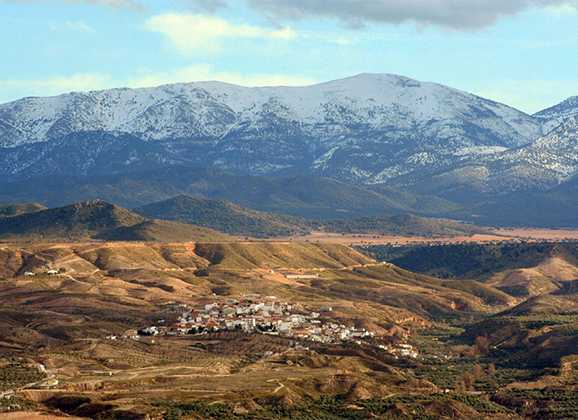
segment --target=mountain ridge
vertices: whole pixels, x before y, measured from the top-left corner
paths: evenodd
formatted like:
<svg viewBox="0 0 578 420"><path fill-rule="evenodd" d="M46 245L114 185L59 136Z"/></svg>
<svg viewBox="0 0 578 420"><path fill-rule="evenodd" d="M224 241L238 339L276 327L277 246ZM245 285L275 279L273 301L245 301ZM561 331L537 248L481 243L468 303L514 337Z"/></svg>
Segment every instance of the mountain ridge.
<svg viewBox="0 0 578 420"><path fill-rule="evenodd" d="M102 200L91 200L76 203L62 207L41 210L0 219L0 239L4 240L29 241L43 240L56 241L100 240L157 241L182 241L186 238L191 241L197 236L203 240L209 240L213 236L217 239L224 240L227 236L212 230L190 225L148 219L128 210L106 202Z"/></svg>
<svg viewBox="0 0 578 420"><path fill-rule="evenodd" d="M27 98L0 106L0 136L6 176L25 178L30 167L47 159L63 166L58 157L66 151L82 157L81 161L105 160L115 148L115 138L127 140L126 159L116 170L126 170L153 155L157 165L168 164L175 160L194 166L207 165L245 174L293 174L306 172L356 183L380 183L401 175L446 166L454 162L529 143L542 133L540 123L532 117L511 107L442 85L386 74L362 74L357 76L304 87L250 88L216 82L165 85L157 88L121 89L68 94L47 98ZM104 132L111 140L93 144L89 140ZM68 169L79 171L86 167L77 162Z"/></svg>
<svg viewBox="0 0 578 420"><path fill-rule="evenodd" d="M233 235L245 235L253 237L293 236L308 233L310 229L305 222L296 218L257 211L242 207L224 200L212 200L193 197L185 194L181 194L170 199L149 204L135 209L137 213L153 218L176 221L193 224L210 228Z"/></svg>
<svg viewBox="0 0 578 420"><path fill-rule="evenodd" d="M0 184L3 188L0 201L43 201L45 179L85 179L89 193L71 185L78 196L59 200L58 204L103 196L115 202L135 207L183 193L204 196L196 188L156 182L149 197L128 197L129 192L89 181L106 177L132 177L130 189L144 182L135 178L137 173L158 173L175 168L203 168L226 173L244 180L237 182L210 177L217 185L250 189L256 185L249 177L268 179L257 187L262 199L268 197L265 191L275 190L275 199L255 210L287 213L296 216L331 218L340 217L361 217L400 212L465 220L504 225L498 215L512 213L498 204L510 205L507 197L519 196L526 203L539 196L539 202L546 204L549 197L572 204L572 198L560 192L574 190L563 185L578 175L578 162L574 160L577 110L576 96L531 116L511 107L445 86L389 74L365 74L303 87L276 87L250 88L218 82L201 82L136 89L127 88L68 94L47 98L27 98L0 106ZM206 198L224 198L244 207L255 208L256 197L240 197L238 192L215 192ZM561 219L546 221L551 227L576 224L565 209ZM357 203L345 202L336 193L346 188ZM544 216L537 213L528 223L534 224ZM27 184L41 180L34 192ZM184 180L171 177L172 182L183 184Z"/></svg>

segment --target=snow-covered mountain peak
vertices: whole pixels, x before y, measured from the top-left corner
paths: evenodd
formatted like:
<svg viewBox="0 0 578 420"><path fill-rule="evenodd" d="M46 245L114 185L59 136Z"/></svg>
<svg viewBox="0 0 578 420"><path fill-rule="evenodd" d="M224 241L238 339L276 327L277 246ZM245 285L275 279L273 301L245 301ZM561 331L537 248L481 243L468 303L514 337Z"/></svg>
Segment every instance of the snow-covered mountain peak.
<svg viewBox="0 0 578 420"><path fill-rule="evenodd" d="M349 181L371 183L387 182L392 179L443 170L466 160L529 144L542 135L541 121L508 106L439 84L419 81L398 75L365 73L342 79L301 87L245 87L214 81L174 84L148 88L129 89L125 88L69 94L45 98L27 98L0 106L0 145L6 152L0 158L6 176L24 176L32 165L37 173L54 172L86 174L102 169L103 164L118 171L140 166L183 164L194 166L214 166L231 171L253 174L296 173L307 172ZM75 154L77 163L72 164L65 154ZM45 169L38 164L47 161Z"/></svg>
<svg viewBox="0 0 578 420"><path fill-rule="evenodd" d="M578 96L573 96L558 104L534 114L535 117L543 122L545 132L548 132L554 129L565 119L578 115Z"/></svg>
<svg viewBox="0 0 578 420"><path fill-rule="evenodd" d="M537 126L530 117L511 108L442 85L417 81L406 77L388 74L361 74L353 77L302 87L265 87L249 88L221 82L201 82L167 85L151 88L129 89L125 88L81 93L72 93L46 98L27 98L0 106L0 145L8 147L20 144L40 142L77 131L101 130L126 132L149 140L162 140L178 138L221 137L234 127L244 123L253 124L268 115L275 115L283 120L304 125L331 125L332 135L339 131L343 134L353 125L381 128L395 126L428 124L431 120L442 121L468 120L487 129L509 130L502 145L519 145L527 143L540 133Z"/></svg>

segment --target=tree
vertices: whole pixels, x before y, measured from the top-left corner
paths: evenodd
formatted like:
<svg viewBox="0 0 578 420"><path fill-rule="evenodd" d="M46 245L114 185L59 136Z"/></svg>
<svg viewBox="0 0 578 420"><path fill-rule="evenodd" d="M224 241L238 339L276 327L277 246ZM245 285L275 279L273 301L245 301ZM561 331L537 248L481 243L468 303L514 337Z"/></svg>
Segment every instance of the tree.
<svg viewBox="0 0 578 420"><path fill-rule="evenodd" d="M466 392L466 387L462 378L457 378L454 387L455 391L459 393L463 393Z"/></svg>
<svg viewBox="0 0 578 420"><path fill-rule="evenodd" d="M487 337L485 336L478 336L475 340L475 346L477 354L481 355L485 355L489 354L490 347L490 343Z"/></svg>
<svg viewBox="0 0 578 420"><path fill-rule="evenodd" d="M485 375L484 371L481 365L478 364L474 365L474 366L472 370L472 374L475 379L480 379L484 377Z"/></svg>
<svg viewBox="0 0 578 420"><path fill-rule="evenodd" d="M490 376L495 376L496 372L496 367L493 363L489 365L487 369L487 374Z"/></svg>
<svg viewBox="0 0 578 420"><path fill-rule="evenodd" d="M462 377L463 384L466 391L470 391L473 390L473 386L475 381L474 377L470 374L468 373L464 373Z"/></svg>

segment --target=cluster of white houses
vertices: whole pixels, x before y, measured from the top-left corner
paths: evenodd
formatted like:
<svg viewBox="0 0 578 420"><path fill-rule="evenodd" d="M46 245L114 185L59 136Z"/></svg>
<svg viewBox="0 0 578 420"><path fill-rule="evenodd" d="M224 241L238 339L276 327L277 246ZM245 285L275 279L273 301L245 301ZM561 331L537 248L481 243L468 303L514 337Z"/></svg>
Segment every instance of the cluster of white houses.
<svg viewBox="0 0 578 420"><path fill-rule="evenodd" d="M25 277L36 277L34 276L45 274L43 275L55 276L61 273L59 270L51 269L45 269L44 271L38 272L26 271L24 274Z"/></svg>
<svg viewBox="0 0 578 420"><path fill-rule="evenodd" d="M139 334L147 336L168 335L206 334L215 332L230 331L275 335L308 341L328 344L351 341L359 341L374 337L374 333L361 328L357 328L344 325L329 317L328 313L332 311L332 307L321 307L309 312L299 305L293 305L285 302L281 302L275 297L271 296L262 298L257 295L247 295L240 299L229 299L210 303L194 308L183 307L180 315L174 326L151 326L139 330Z"/></svg>

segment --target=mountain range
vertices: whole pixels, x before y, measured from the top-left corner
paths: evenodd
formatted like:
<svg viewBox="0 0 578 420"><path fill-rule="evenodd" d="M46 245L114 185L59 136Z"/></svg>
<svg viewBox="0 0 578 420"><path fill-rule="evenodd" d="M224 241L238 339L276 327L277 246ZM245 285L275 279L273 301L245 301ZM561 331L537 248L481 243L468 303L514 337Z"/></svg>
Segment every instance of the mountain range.
<svg viewBox="0 0 578 420"><path fill-rule="evenodd" d="M37 177L4 185L0 192L0 202L21 202L40 201L51 207L63 206L73 202L85 201L98 198L129 208L137 208L155 202L167 200L179 195L188 195L200 198L229 201L244 207L261 211L317 219L351 218L389 214L417 213L428 216L435 216L445 212L459 210L459 206L434 196L404 192L381 185L368 186L348 184L334 179L306 176L271 177L267 176L241 176L214 169L197 169L179 166L117 174L77 177L65 176Z"/></svg>
<svg viewBox="0 0 578 420"><path fill-rule="evenodd" d="M19 197L17 190L36 179L66 179L74 185L81 178L84 192L104 177L136 177L140 173L159 173L172 168L206 168L248 181L242 188L249 188L254 179L261 178L274 183L296 177L340 183L348 189L374 192L388 188L389 197L406 194L430 198L443 207L423 212L408 207L406 200L399 206L409 212L474 220L479 217L490 223L500 224L501 204L517 193L526 197L555 195L578 174L577 142L578 98L574 97L534 115L453 88L388 74L363 74L353 77L305 87L248 88L217 82L202 82L137 89L121 89L69 94L46 98L26 98L0 106L0 151L1 201L11 201ZM188 192L174 186L174 194L140 200L136 191L123 193L136 206ZM545 220L529 215L528 224L578 224L578 220L564 213L564 217ZM25 200L46 202L43 188L26 188L30 193ZM319 189L311 187L309 195L300 197L302 202L319 201ZM88 199L110 193L109 187L100 185ZM259 209L303 216L303 206L296 212L282 209ZM254 200L232 202L256 209ZM151 186L145 175L137 181ZM333 204L324 201L320 207L333 208ZM566 196L565 200L575 200L576 196Z"/></svg>
<svg viewBox="0 0 578 420"><path fill-rule="evenodd" d="M254 238L296 237L308 235L314 231L334 233L369 234L393 234L411 236L460 236L487 232L478 227L444 219L425 218L412 215L401 215L385 217L371 217L343 220L309 220L248 209L223 200L212 200L182 195L146 205L132 211L101 200L86 201L49 209L37 204L19 204L0 206L0 240L19 241L47 240L54 241L94 240L178 242L189 241L232 241L232 236Z"/></svg>

